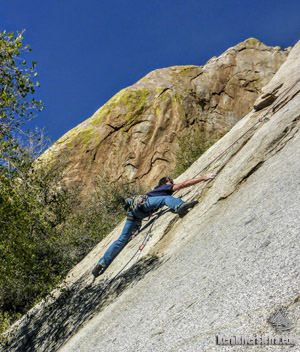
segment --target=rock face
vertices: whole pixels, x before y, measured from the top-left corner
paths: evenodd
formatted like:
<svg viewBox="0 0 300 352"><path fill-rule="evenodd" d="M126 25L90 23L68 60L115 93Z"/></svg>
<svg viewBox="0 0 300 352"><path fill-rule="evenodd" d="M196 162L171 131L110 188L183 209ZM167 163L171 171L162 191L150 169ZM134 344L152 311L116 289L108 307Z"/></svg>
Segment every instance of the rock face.
<svg viewBox="0 0 300 352"><path fill-rule="evenodd" d="M106 169L116 180L123 176L130 180L141 181L149 187L157 183L157 178L164 174L170 174L175 167L175 152L181 133L188 128L193 128L198 125L203 135L201 143L211 139L218 139L228 131L249 111L260 92L261 88L267 84L285 60L289 52L278 47L269 47L255 39L249 39L228 50L219 57L211 59L205 66L177 66L153 71L135 84L119 92L91 117L67 133L50 148L43 157L47 160L58 160L64 164L66 179L73 184L79 183L84 186L84 193L89 192L96 177Z"/></svg>
<svg viewBox="0 0 300 352"><path fill-rule="evenodd" d="M111 242L119 236L124 221L70 272L64 293L54 292L58 298L35 308L15 326L15 336L1 351L54 351L63 342L62 352L125 351L229 351L245 351L245 346L228 347L216 345L216 334L228 338L233 336L275 338L297 338L297 344L289 349L296 352L300 350L299 332L300 327L299 222L300 124L300 41L291 52L286 62L278 71L255 104L257 110L253 110L241 120L222 138L196 161L177 181L194 177L213 160L208 172L218 172L216 179L207 183L201 183L177 194L186 200L199 199L200 203L182 219L171 213L167 213L157 220L152 230L153 237L141 253L138 262L134 259L115 281L106 286L109 281L132 257L142 240L144 233L132 240L109 267L104 275L91 284L91 270ZM278 332L269 322L269 318L284 308L290 323L290 331ZM280 347L256 345L250 348L254 351L273 351ZM275 98L266 102L270 94L280 86L284 91L277 91ZM259 106L266 107L259 111Z"/></svg>

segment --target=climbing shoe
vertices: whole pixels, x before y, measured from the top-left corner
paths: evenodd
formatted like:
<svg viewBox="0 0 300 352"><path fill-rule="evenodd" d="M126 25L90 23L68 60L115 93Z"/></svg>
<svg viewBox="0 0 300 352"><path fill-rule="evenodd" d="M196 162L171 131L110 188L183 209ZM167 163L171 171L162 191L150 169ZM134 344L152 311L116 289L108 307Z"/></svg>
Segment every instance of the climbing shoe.
<svg viewBox="0 0 300 352"><path fill-rule="evenodd" d="M187 214L188 210L188 209L193 208L197 203L198 205L198 201L192 201L194 202L184 203L183 203L178 207L177 212L180 218L181 218Z"/></svg>
<svg viewBox="0 0 300 352"><path fill-rule="evenodd" d="M101 263L97 263L97 264L92 271L92 275L93 274L95 278L102 274L105 270L104 264L103 266Z"/></svg>

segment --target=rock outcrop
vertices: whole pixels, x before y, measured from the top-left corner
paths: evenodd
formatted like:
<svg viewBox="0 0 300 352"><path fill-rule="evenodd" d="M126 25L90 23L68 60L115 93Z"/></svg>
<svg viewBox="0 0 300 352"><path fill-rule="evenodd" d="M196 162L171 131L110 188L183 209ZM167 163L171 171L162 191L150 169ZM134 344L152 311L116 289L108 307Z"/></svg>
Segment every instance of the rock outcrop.
<svg viewBox="0 0 300 352"><path fill-rule="evenodd" d="M255 102L255 107L223 137L197 160L177 181L193 177L214 160L207 172L218 172L216 179L207 183L201 183L177 194L186 200L199 199L200 203L181 220L176 214L167 213L157 220L152 230L153 235L145 248L140 254L139 261L126 267L117 279L106 287L107 282L132 258L142 240L144 233L132 240L111 265L92 285L91 270L108 245L119 236L123 222L69 273L65 289L62 293L54 292L57 298L36 307L15 326L15 337L0 351L53 351L62 343L61 352L110 351L190 351L245 351L245 346L216 346L216 334L226 337L239 336L253 338L263 336L267 342L269 338L297 338L296 345L287 347L253 345L250 350L263 351L286 350L299 351L300 307L299 243L300 171L299 151L300 147L300 41L291 51L287 60L263 91L262 96ZM283 308L290 322L288 331L278 332L268 320ZM274 92L279 85L283 90L276 93L275 99L268 99L267 94Z"/></svg>
<svg viewBox="0 0 300 352"><path fill-rule="evenodd" d="M120 91L90 118L68 132L49 149L42 158L49 160L59 160L65 170L66 180L70 183L83 185L83 193L89 193L97 176L106 170L115 180L125 176L128 180L142 181L144 185L153 186L160 175L171 173L175 166L175 154L179 138L184 130L198 126L203 135L201 143L220 138L236 124L249 111L260 92L261 88L267 84L285 60L290 49L282 50L278 47L269 47L255 39L249 39L228 50L218 58L212 58L205 66L176 66L153 71L133 85Z"/></svg>

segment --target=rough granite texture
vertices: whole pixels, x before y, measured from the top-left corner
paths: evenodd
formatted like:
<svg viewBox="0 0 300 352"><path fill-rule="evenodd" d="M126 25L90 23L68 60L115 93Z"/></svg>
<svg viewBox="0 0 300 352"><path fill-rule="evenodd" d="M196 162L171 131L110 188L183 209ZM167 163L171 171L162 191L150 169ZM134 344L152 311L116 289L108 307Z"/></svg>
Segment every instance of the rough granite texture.
<svg viewBox="0 0 300 352"><path fill-rule="evenodd" d="M187 215L185 219L176 223L163 240L155 244L162 249L164 240L169 243L163 262L157 269L148 273L145 278L126 290L121 296L77 333L65 346L62 351L204 351L245 351L245 346L216 346L216 334L227 336L240 335L253 337L257 335L294 337L298 339L298 346L251 346L251 351L271 350L290 350L300 351L300 291L299 261L300 247L299 243L300 227L299 219L300 193L300 162L299 158L300 142L299 124L300 110L300 83L291 91L291 95L297 94L263 124L240 150L233 154L221 170L216 180L211 183L200 205ZM268 322L269 317L282 307L286 307L288 316L294 327L290 332L277 334ZM233 140L245 125L255 121L252 112L225 137ZM183 177L191 177L204 163L201 159ZM296 57L300 72L300 42L289 61ZM197 197L199 191L193 189L192 194ZM283 75L280 80L291 79ZM220 144L224 147L225 143L221 139Z"/></svg>
<svg viewBox="0 0 300 352"><path fill-rule="evenodd" d="M110 266L105 274L92 283L91 270L111 242L118 237L124 222L90 252L88 256L69 273L64 293L54 292L57 298L36 307L14 326L14 334L8 346L2 347L0 351L54 351L64 341L61 352L115 352L174 351L178 352L243 351L300 351L300 277L299 273L300 235L299 209L300 205L300 162L299 158L300 142L299 122L300 118L300 41L291 51L285 64L278 71L259 100L262 111L257 107L241 120L222 138L196 161L177 181L193 177L235 141L261 118L262 122L250 131L202 173L218 172L216 179L181 191L175 196L182 196L184 200L199 199L200 203L182 219L171 213L166 213L154 225L151 239L139 257L139 261L129 265L120 276L102 293L104 286L123 267L136 251L143 238L144 233L133 239ZM298 341L296 346L218 346L215 339L218 334L226 336L238 336L295 337ZM279 334L268 322L270 317L282 308L286 309L287 315L293 326L291 330ZM267 92L273 92L279 83L285 88L281 94L270 102Z"/></svg>
<svg viewBox="0 0 300 352"><path fill-rule="evenodd" d="M249 112L263 87L267 84L286 59L290 49L282 50L278 47L270 47L255 39L251 38L229 49L217 58L213 58L203 66L177 66L155 70L133 85L120 91L103 106L90 118L68 132L61 138L44 154L43 159L57 168L59 163L65 174L65 179L69 184L83 186L83 194L88 195L94 188L94 182L100 173L106 172L116 179L122 177L139 182L150 187L154 185L159 175L172 172L175 166L178 139L186 129L194 129L197 125L203 136L199 143L206 145L209 141L218 139L233 127L235 123Z"/></svg>

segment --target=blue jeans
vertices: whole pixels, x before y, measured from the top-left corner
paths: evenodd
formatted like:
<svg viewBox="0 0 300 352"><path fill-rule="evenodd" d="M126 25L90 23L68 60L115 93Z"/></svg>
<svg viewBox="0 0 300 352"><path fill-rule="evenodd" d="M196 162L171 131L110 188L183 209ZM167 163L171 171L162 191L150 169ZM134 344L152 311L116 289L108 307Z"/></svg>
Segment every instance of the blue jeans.
<svg viewBox="0 0 300 352"><path fill-rule="evenodd" d="M142 219L150 215L153 210L161 208L166 205L175 211L177 211L178 206L182 204L183 202L181 198L175 198L171 196L160 196L158 197L149 197L148 199L141 209L133 212L129 212L130 219L127 219L121 234L119 238L111 244L107 250L104 255L99 261L100 264L104 265L104 267L108 267L115 258L118 255L128 242L132 234L135 230L139 228ZM131 219L132 216L135 219Z"/></svg>

